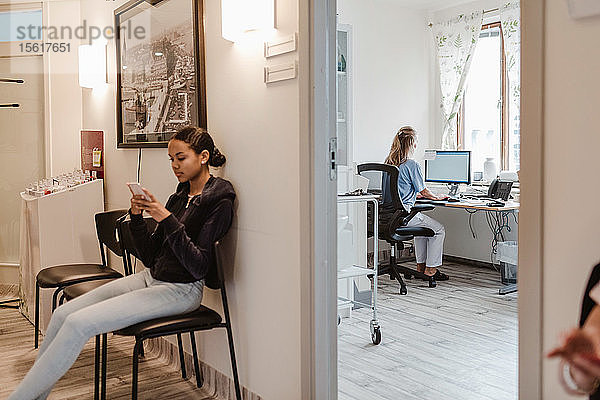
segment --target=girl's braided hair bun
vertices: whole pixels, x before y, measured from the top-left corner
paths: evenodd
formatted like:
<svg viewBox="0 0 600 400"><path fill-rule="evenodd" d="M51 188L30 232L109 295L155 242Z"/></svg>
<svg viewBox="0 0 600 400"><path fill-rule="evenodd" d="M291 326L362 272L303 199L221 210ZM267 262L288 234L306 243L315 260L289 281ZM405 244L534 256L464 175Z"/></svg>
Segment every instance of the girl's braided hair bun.
<svg viewBox="0 0 600 400"><path fill-rule="evenodd" d="M225 164L226 158L215 146L212 138L206 129L192 126L188 126L181 129L172 136L170 140L179 140L186 143L198 154L205 150L209 151L209 165L215 167L219 167Z"/></svg>

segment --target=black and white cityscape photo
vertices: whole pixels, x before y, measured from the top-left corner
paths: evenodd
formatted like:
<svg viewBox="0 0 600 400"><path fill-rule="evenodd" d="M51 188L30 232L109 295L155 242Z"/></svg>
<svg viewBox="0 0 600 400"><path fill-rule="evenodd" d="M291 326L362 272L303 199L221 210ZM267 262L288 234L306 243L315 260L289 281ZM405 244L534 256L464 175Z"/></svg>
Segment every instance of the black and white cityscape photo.
<svg viewBox="0 0 600 400"><path fill-rule="evenodd" d="M195 39L197 36L191 11L196 6L189 0L165 0L155 6L142 2L116 16L117 28L121 27L118 54L120 74L118 93L118 105L120 109L119 138L119 147L148 146L165 146L170 136L184 125L198 125L199 108L204 105L199 100L205 93L198 93L198 68L204 57L196 57Z"/></svg>

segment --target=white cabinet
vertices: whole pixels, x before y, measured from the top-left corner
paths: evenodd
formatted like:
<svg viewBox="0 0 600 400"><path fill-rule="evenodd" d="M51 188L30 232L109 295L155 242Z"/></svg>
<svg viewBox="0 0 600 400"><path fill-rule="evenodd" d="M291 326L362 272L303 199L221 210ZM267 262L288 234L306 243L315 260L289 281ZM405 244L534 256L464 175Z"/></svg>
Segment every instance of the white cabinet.
<svg viewBox="0 0 600 400"><path fill-rule="evenodd" d="M96 232L94 214L104 211L103 180L94 180L63 191L40 197L33 197L21 192L22 203L21 218L19 292L22 300L20 312L33 322L35 308L35 280L38 272L42 269L53 265L83 263L101 263L98 238ZM54 289L41 289L40 294L40 328L44 333L51 315L51 300Z"/></svg>
<svg viewBox="0 0 600 400"><path fill-rule="evenodd" d="M352 30L350 25L343 24L339 24L337 28L336 43L337 41L337 63L336 82L337 96L336 100L337 122L336 126L338 151L337 152L337 164L340 166L350 166L352 158L352 50Z"/></svg>

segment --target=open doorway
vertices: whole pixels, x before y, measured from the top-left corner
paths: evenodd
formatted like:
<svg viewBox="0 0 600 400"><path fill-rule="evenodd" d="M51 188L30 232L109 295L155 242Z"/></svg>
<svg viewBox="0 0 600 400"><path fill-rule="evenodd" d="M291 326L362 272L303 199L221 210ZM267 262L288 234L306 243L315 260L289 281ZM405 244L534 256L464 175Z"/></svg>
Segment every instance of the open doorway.
<svg viewBox="0 0 600 400"><path fill-rule="evenodd" d="M383 163L400 127L407 125L414 127L418 134L416 149L411 157L419 164L426 182L425 160L431 160L431 150L462 150L470 152L468 184L460 185L458 195L490 195L489 186L494 178L511 181L512 189L504 203L518 203L519 188L517 171L520 163L519 112L514 106L515 86L510 84L507 53L503 43L501 2L435 2L402 1L397 3L338 0L336 75L337 98L336 119L339 146L338 193L381 188L381 177L365 183L356 177L357 166L368 162ZM400 295L401 287L396 276L385 274L379 277L377 306L381 343L374 345L371 303L374 291L373 279L366 276L349 278L338 283L338 296L351 299L354 303L340 302L338 309L341 320L338 330L338 395L340 399L379 398L407 398L516 399L518 391L518 292L498 295L503 283L514 283L517 263L518 207L504 210L434 204L435 209L426 213L445 227L444 256L440 271L450 276L449 281L438 281L434 287L401 271L400 277L406 282L407 295ZM338 265L355 264L387 266L393 253L398 263L415 269L415 244L411 239L403 240L403 249L396 247L392 253L389 240L373 242L367 205L347 206L338 206ZM435 47L434 23L447 23L476 11L480 12L474 39L479 45L469 55L472 74L465 75L458 94L466 97L446 110L440 105L444 97ZM448 188L429 179L425 184L436 196L448 195ZM452 124L449 130L440 114L440 107ZM483 83L489 84L483 94L476 91ZM464 34L462 40L473 40Z"/></svg>

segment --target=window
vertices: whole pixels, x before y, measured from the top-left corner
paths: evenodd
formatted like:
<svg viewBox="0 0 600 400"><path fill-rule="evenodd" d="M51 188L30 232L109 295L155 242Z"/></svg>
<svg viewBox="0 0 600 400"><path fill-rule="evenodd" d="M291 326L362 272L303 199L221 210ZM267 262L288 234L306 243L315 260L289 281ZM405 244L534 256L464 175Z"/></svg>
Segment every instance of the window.
<svg viewBox="0 0 600 400"><path fill-rule="evenodd" d="M518 170L520 161L520 146L519 117L514 110L509 110L508 97L508 81L506 71L502 34L500 23L483 25L474 54L466 84L464 98L458 120L458 149L472 150L472 168L473 172L482 171L485 160L491 157L499 170Z"/></svg>

